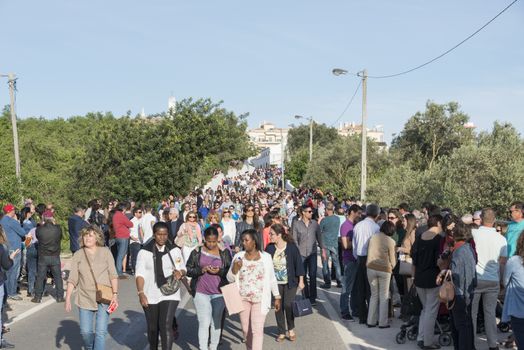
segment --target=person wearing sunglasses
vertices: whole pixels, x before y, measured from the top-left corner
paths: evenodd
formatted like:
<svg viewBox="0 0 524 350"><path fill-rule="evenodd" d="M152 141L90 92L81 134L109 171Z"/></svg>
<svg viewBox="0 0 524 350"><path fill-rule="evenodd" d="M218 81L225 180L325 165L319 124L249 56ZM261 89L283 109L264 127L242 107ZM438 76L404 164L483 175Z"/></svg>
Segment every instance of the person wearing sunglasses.
<svg viewBox="0 0 524 350"><path fill-rule="evenodd" d="M197 212L190 211L186 217L186 222L183 223L180 228L175 239L175 244L182 248L182 254L186 264L191 253L197 246L201 245L202 241L202 235L200 226L197 221Z"/></svg>
<svg viewBox="0 0 524 350"><path fill-rule="evenodd" d="M313 211L311 207L307 206L303 206L301 209L302 214L300 219L295 222L292 228L292 233L293 239L298 246L303 263L304 270L309 276L309 283L307 278L304 278L305 285L304 292L306 298L309 298L312 305L316 305L317 293L316 286L317 264L317 252L318 246L322 247L320 227L316 221L312 220Z"/></svg>
<svg viewBox="0 0 524 350"><path fill-rule="evenodd" d="M249 204L244 207L244 211L241 222L236 223L236 235L234 243L235 251L238 252L241 246L241 233L249 229L253 229L258 232L258 236L259 244L262 245L262 231L264 224L260 221L259 217L255 212L255 205Z"/></svg>
<svg viewBox="0 0 524 350"><path fill-rule="evenodd" d="M142 227L142 222L143 210L140 208L134 208L132 212L133 212L133 217L131 220L134 226L130 228L130 242L129 247L131 262L131 268L133 275L136 270L136 264L138 253L142 246L144 237Z"/></svg>

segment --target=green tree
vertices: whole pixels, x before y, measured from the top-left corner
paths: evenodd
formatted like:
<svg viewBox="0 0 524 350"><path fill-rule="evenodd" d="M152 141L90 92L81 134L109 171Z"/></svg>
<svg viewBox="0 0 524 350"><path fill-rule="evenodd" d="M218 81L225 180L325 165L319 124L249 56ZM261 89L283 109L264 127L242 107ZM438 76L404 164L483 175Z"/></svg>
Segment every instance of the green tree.
<svg viewBox="0 0 524 350"><path fill-rule="evenodd" d="M451 102L441 105L428 101L425 112L418 112L408 120L404 127L403 131L392 141L391 152L396 152L401 155L404 161L410 160L412 165L418 169L431 169L436 163L439 158L449 155L457 148L463 145L470 143L474 138L473 130L464 126L469 120L468 116L459 110L459 105L455 102Z"/></svg>
<svg viewBox="0 0 524 350"><path fill-rule="evenodd" d="M288 136L287 146L291 157L302 148L309 149L310 131L309 123L308 125L302 125L290 129ZM320 147L328 147L340 139L336 128L326 126L325 124L319 124L313 121L313 144Z"/></svg>

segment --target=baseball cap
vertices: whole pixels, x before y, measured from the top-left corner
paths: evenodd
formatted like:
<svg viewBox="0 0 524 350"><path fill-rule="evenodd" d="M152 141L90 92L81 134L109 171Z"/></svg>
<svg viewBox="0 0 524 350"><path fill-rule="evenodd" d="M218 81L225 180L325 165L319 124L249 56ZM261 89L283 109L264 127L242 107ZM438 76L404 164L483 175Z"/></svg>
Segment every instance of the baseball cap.
<svg viewBox="0 0 524 350"><path fill-rule="evenodd" d="M473 215L473 220L476 220L481 219L481 215L482 211L475 211Z"/></svg>
<svg viewBox="0 0 524 350"><path fill-rule="evenodd" d="M44 211L42 216L48 218L53 218L54 216L54 215L53 211L49 210L45 210L47 211Z"/></svg>
<svg viewBox="0 0 524 350"><path fill-rule="evenodd" d="M3 207L4 214L5 212L6 214L14 210L15 210L15 206L13 204L9 203L7 204Z"/></svg>

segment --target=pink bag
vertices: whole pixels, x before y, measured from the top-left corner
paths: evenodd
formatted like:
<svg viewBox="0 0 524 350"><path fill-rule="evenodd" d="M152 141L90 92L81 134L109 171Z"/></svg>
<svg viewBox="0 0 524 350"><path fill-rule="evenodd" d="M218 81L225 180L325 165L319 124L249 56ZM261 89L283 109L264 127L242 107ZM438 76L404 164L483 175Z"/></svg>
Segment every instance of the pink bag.
<svg viewBox="0 0 524 350"><path fill-rule="evenodd" d="M222 294L224 299L227 310L229 315L232 315L240 312L244 310L244 308L242 300L237 283L238 282L234 282L227 285L221 287Z"/></svg>

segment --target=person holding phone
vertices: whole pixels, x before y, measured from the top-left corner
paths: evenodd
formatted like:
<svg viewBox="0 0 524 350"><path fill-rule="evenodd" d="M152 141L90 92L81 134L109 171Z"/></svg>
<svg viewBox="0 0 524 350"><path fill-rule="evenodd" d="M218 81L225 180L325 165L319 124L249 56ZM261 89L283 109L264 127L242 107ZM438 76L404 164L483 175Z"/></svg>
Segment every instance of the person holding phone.
<svg viewBox="0 0 524 350"><path fill-rule="evenodd" d="M4 283L6 280L6 272L11 269L14 263L13 261L20 253L20 249L16 249L10 253L8 253L7 244L7 239L3 230L2 226L0 224L0 290L0 301L4 299L5 288L4 287ZM14 348L14 345L8 342L0 334L0 348ZM2 315L4 302L0 302L0 311L0 315ZM2 318L0 316L0 329L3 329Z"/></svg>
<svg viewBox="0 0 524 350"><path fill-rule="evenodd" d="M228 281L233 282L237 280L240 294L244 308L240 313L240 318L247 349L256 350L263 350L264 325L266 316L271 308L271 294L275 299L275 311L278 312L281 307L281 298L279 291L272 258L271 255L261 250L261 243L258 238L259 232L255 229L248 229L241 234L241 240L244 250L236 254L227 276Z"/></svg>
<svg viewBox="0 0 524 350"><path fill-rule="evenodd" d="M210 226L204 230L204 245L192 251L187 264L187 274L191 278L191 293L193 297L199 323L198 336L200 349L208 349L209 336L211 336L211 341L209 347L210 350L216 350L219 342L225 304L220 288L228 283L226 276L231 264L231 255L227 249L220 249L218 244L219 232L216 227Z"/></svg>

